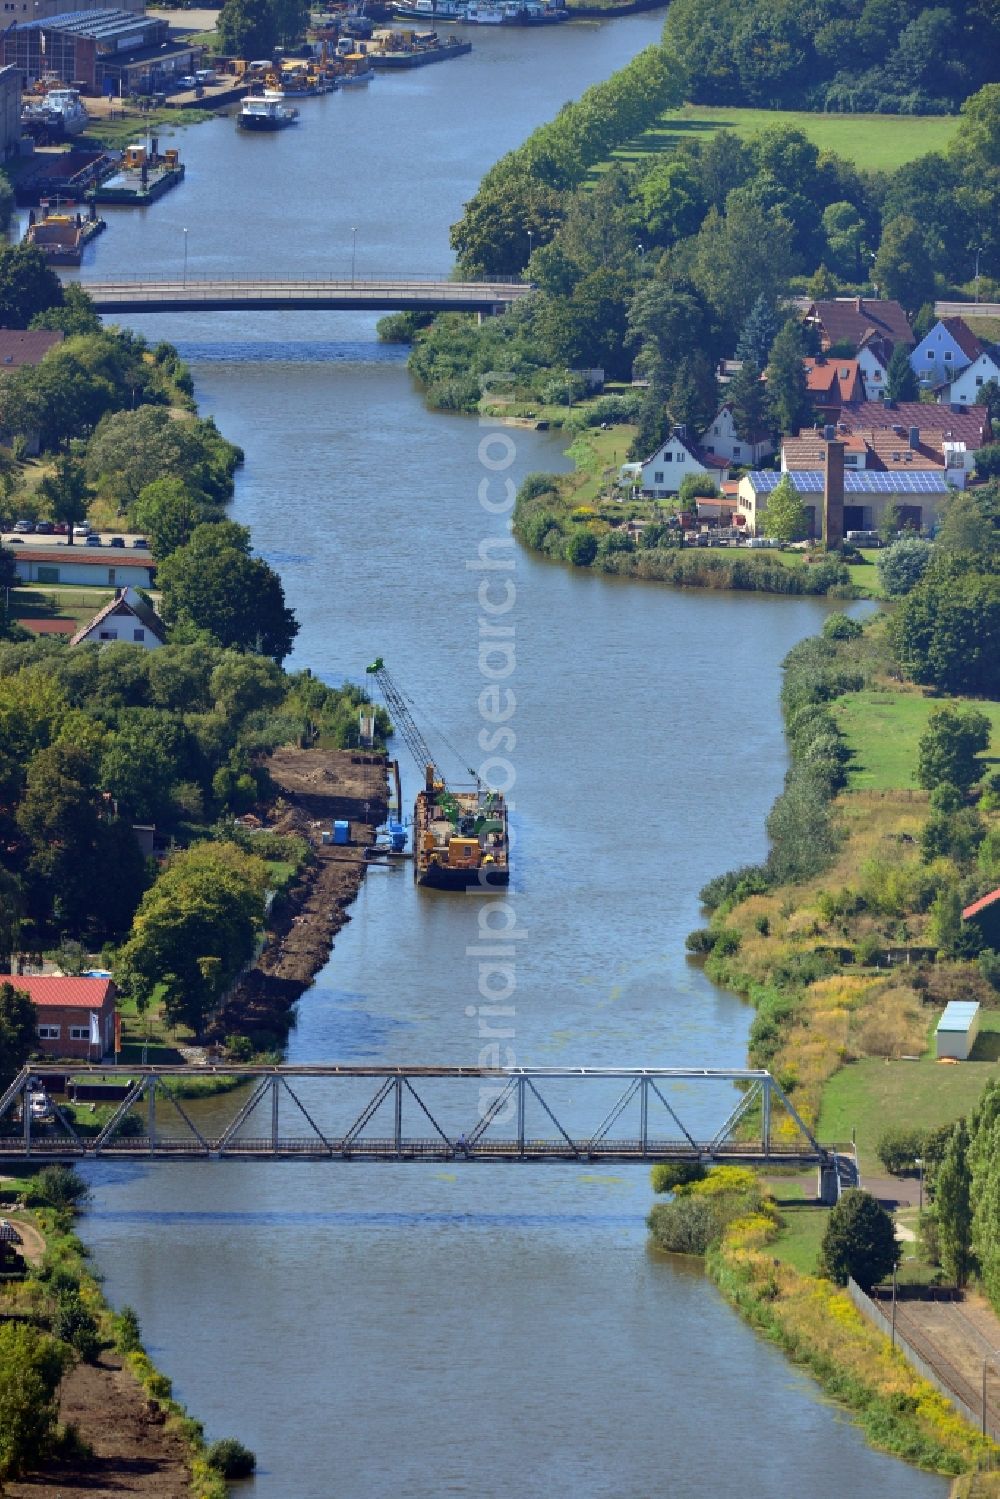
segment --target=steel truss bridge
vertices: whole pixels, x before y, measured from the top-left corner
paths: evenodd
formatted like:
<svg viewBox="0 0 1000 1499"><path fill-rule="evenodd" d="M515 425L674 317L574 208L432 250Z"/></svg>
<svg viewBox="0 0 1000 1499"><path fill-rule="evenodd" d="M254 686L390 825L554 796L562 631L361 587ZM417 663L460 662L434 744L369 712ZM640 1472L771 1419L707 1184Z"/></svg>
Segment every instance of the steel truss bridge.
<svg viewBox="0 0 1000 1499"><path fill-rule="evenodd" d="M41 1163L81 1160L326 1160L330 1161L644 1163L671 1161L816 1166L844 1182L848 1163L834 1148L821 1145L770 1073L751 1069L520 1067L496 1070L467 1067L344 1065L111 1068L45 1064L26 1067L0 1097L0 1164L28 1160ZM79 1127L79 1107L70 1111L55 1093L73 1085L117 1084L119 1102L103 1126L88 1133ZM691 1120L695 1100L712 1083L724 1085L725 1118L713 1134L699 1133ZM230 1090L209 1100L184 1098L184 1083L231 1079Z"/></svg>
<svg viewBox="0 0 1000 1499"><path fill-rule="evenodd" d="M206 279L183 276L163 280L133 279L82 282L100 314L125 314L239 311L344 310L376 312L411 311L464 311L490 315L500 312L533 289L526 282L497 278L487 281L453 281L446 278L392 277L300 278L240 278Z"/></svg>

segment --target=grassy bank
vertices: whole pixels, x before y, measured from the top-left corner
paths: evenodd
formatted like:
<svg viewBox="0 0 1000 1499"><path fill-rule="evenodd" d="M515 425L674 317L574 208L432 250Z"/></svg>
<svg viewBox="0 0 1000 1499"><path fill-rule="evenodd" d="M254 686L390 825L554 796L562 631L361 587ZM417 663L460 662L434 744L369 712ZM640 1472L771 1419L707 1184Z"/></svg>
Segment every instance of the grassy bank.
<svg viewBox="0 0 1000 1499"><path fill-rule="evenodd" d="M707 1257L707 1269L725 1296L757 1330L816 1378L826 1393L849 1409L872 1445L919 1466L944 1474L958 1474L978 1463L993 1447L959 1418L950 1404L916 1373L882 1334L860 1315L845 1292L775 1257L774 1247L781 1231L767 1215L759 1215L735 1221Z"/></svg>
<svg viewBox="0 0 1000 1499"><path fill-rule="evenodd" d="M45 1174L0 1180L0 1203L27 1202L31 1207L18 1218L27 1233L36 1229L44 1238L44 1255L23 1281L7 1283L0 1293L0 1320L25 1321L68 1337L65 1310L67 1298L80 1308L72 1327L92 1319L94 1347L76 1355L108 1375L106 1420L112 1420L117 1396L114 1369L99 1361L102 1351L111 1351L130 1374L154 1418L150 1424L151 1434L162 1429L177 1438L186 1453L192 1499L224 1499L229 1491L224 1478L209 1462L203 1427L173 1398L170 1381L156 1369L130 1320L116 1315L105 1299L86 1248L73 1229L75 1210L66 1205L56 1208L39 1195L44 1189ZM85 1479L88 1469L91 1432L84 1430L57 1436L58 1470L61 1481ZM33 1484L47 1471L44 1467L34 1475Z"/></svg>

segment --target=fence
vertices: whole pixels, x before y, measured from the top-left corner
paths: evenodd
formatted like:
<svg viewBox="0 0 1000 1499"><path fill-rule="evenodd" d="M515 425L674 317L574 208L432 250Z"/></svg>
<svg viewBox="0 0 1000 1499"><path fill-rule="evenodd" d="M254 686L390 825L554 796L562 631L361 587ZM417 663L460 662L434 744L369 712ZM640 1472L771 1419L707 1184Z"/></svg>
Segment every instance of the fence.
<svg viewBox="0 0 1000 1499"><path fill-rule="evenodd" d="M1000 1441L1000 1426L988 1416L984 1403L975 1408L959 1395L943 1375L918 1353L912 1344L901 1332L897 1324L894 1336L895 1344L918 1374L929 1382L958 1412L974 1428L983 1432L995 1441ZM852 1301L862 1315L887 1336L893 1336L892 1317L879 1302L866 1294L851 1278L846 1286Z"/></svg>

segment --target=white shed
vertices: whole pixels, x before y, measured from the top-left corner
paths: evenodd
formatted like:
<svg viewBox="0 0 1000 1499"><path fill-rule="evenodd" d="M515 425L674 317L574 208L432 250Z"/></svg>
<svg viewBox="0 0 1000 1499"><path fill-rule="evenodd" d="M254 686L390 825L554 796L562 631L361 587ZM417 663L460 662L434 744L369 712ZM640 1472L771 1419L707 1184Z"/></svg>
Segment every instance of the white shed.
<svg viewBox="0 0 1000 1499"><path fill-rule="evenodd" d="M980 1021L980 1006L978 1002L966 1001L951 1001L947 1005L936 1028L936 1054L938 1058L951 1058L957 1060L968 1060L978 1033Z"/></svg>

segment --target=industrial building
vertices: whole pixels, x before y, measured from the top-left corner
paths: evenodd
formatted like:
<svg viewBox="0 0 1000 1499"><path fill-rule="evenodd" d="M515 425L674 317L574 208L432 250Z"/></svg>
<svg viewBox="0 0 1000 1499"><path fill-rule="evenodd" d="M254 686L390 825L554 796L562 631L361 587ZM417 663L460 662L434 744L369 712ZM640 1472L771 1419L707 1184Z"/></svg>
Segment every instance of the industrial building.
<svg viewBox="0 0 1000 1499"><path fill-rule="evenodd" d="M187 42L171 41L167 21L120 8L94 10L82 10L21 24L4 34L4 65L17 67L25 88L31 88L44 74L93 94L125 95L150 94L171 88L180 77L190 73L200 62L202 49Z"/></svg>

